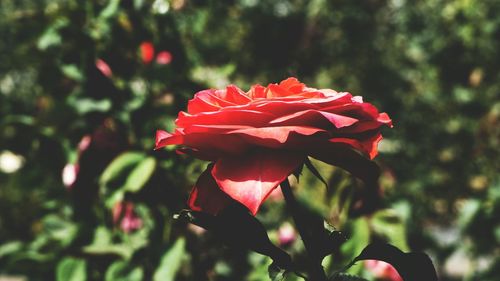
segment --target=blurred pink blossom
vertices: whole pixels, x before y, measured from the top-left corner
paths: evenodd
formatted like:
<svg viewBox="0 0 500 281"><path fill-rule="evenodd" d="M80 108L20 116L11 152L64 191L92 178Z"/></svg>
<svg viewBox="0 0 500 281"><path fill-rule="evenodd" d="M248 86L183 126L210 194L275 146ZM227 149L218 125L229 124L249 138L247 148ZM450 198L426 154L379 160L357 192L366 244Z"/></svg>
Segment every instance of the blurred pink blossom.
<svg viewBox="0 0 500 281"><path fill-rule="evenodd" d="M366 268L377 278L388 281L403 281L396 269L391 265L385 262L376 260L368 260L366 261L365 262L365 268Z"/></svg>
<svg viewBox="0 0 500 281"><path fill-rule="evenodd" d="M62 171L62 179L63 183L67 188L71 188L76 180L78 172L79 166L71 163L69 163L65 165Z"/></svg>
<svg viewBox="0 0 500 281"><path fill-rule="evenodd" d="M103 75L107 77L111 77L113 73L110 67L105 61L101 59L97 59L95 63L95 65Z"/></svg>
<svg viewBox="0 0 500 281"><path fill-rule="evenodd" d="M119 225L121 230L125 232L125 233L129 233L142 227L143 223L142 218L138 217L134 210L134 204L130 202L119 202L115 204L112 210L113 222L115 225Z"/></svg>
<svg viewBox="0 0 500 281"><path fill-rule="evenodd" d="M156 63L159 64L163 65L168 64L172 61L172 56L170 52L166 51L162 51L158 53L156 57Z"/></svg>
<svg viewBox="0 0 500 281"><path fill-rule="evenodd" d="M282 246L286 246L291 244L296 240L297 236L297 234L295 230L291 224L287 222L284 222L280 227L278 231L278 235L279 243Z"/></svg>

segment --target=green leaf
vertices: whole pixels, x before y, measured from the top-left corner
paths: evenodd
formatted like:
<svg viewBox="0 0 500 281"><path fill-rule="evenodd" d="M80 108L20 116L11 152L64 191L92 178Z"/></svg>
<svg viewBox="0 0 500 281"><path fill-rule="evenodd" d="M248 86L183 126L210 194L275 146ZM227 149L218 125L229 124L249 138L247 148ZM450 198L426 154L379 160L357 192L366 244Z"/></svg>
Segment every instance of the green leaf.
<svg viewBox="0 0 500 281"><path fill-rule="evenodd" d="M268 268L268 270L269 276L272 281L280 281L284 280L286 271L278 266L273 262Z"/></svg>
<svg viewBox="0 0 500 281"><path fill-rule="evenodd" d="M373 215L371 221L371 225L373 229L377 234L382 235L387 238L388 241L393 244L397 247L405 251L409 249L406 240L406 230L404 222L404 218L402 218L401 213L391 209L385 209L377 212Z"/></svg>
<svg viewBox="0 0 500 281"><path fill-rule="evenodd" d="M112 103L110 99L97 100L89 98L73 98L71 97L67 99L70 106L71 106L81 115L91 112L107 112L111 109L112 105Z"/></svg>
<svg viewBox="0 0 500 281"><path fill-rule="evenodd" d="M23 243L20 241L13 241L5 243L1 245L0 246L0 259L11 254L21 251L23 247Z"/></svg>
<svg viewBox="0 0 500 281"><path fill-rule="evenodd" d="M105 19L109 18L113 16L117 13L119 6L121 0L110 0L107 6L103 9L99 15L99 18L104 19Z"/></svg>
<svg viewBox="0 0 500 281"><path fill-rule="evenodd" d="M155 272L153 277L153 281L174 281L177 273L180 268L183 259L185 255L185 239L180 236L174 244L163 256L158 267Z"/></svg>
<svg viewBox="0 0 500 281"><path fill-rule="evenodd" d="M141 190L144 185L145 185L152 175L156 167L156 159L152 157L148 157L140 162L132 171L127 178L124 186L124 190L131 192L137 192Z"/></svg>
<svg viewBox="0 0 500 281"><path fill-rule="evenodd" d="M105 277L105 281L138 281L143 280L144 273L142 267L132 267L128 262L124 261L117 261L110 266L106 272Z"/></svg>
<svg viewBox="0 0 500 281"><path fill-rule="evenodd" d="M362 217L350 222L350 229L349 233L351 234L349 238L346 243L341 246L341 252L347 259L352 260L357 254L361 252L364 248L370 241L370 231L369 224L367 218ZM360 267L354 267L348 272L354 274L358 273L363 269Z"/></svg>
<svg viewBox="0 0 500 281"><path fill-rule="evenodd" d="M94 235L94 239L91 245L86 246L83 248L83 252L92 255L109 255L118 256L124 259L128 259L132 256L134 252L134 248L129 244L113 244L111 232L105 227L101 226L96 228Z"/></svg>
<svg viewBox="0 0 500 281"><path fill-rule="evenodd" d="M76 65L72 64L69 64L61 66L61 71L62 69L63 74L72 79L79 82L83 81L84 77L83 73L80 70Z"/></svg>
<svg viewBox="0 0 500 281"><path fill-rule="evenodd" d="M416 252L404 253L396 247L392 245L384 243L372 243L365 247L363 250L347 267L349 267L361 260L379 260L391 264L397 271L404 281L418 281L422 280L431 281L436 281L438 280L435 268L429 256L424 253Z"/></svg>
<svg viewBox="0 0 500 281"><path fill-rule="evenodd" d="M58 263L56 271L56 281L83 281L87 280L86 268L86 264L85 260L71 257L67 257Z"/></svg>
<svg viewBox="0 0 500 281"><path fill-rule="evenodd" d="M145 158L145 154L138 152L125 152L116 157L106 168L102 174L99 181L101 185L105 185L111 181L129 172L132 168L135 165Z"/></svg>
<svg viewBox="0 0 500 281"><path fill-rule="evenodd" d="M70 21L65 18L60 18L53 23L53 24L48 27L39 39L37 43L37 47L41 50L45 50L49 48L50 47L58 45L62 43L62 38L60 34L59 33L59 29L60 29L69 25Z"/></svg>

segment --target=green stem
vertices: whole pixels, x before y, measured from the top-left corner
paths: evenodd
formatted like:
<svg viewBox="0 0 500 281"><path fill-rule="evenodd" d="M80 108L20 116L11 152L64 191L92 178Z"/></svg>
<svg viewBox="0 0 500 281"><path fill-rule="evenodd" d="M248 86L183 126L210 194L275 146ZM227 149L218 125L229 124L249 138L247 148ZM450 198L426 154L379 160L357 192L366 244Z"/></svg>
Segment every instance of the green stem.
<svg viewBox="0 0 500 281"><path fill-rule="evenodd" d="M308 257L309 263L307 266L308 276L310 281L326 281L327 279L325 273L321 264L321 260L312 252L313 239L308 233L305 221L306 218L300 214L300 208L296 199L291 189L288 179L285 179L280 185L288 208L291 213L295 223L297 229L301 237L305 247Z"/></svg>

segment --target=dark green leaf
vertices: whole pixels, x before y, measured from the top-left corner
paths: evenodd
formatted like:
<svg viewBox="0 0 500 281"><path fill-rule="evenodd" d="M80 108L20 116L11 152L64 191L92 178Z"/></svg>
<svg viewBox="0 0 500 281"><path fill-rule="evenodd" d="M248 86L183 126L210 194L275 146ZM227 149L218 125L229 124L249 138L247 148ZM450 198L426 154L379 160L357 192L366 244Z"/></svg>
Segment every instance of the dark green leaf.
<svg viewBox="0 0 500 281"><path fill-rule="evenodd" d="M347 266L349 267L358 261L363 260L378 260L386 262L392 265L396 269L403 279L405 281L419 281L423 280L430 281L437 281L437 275L433 264L430 258L425 253L405 253L390 244L380 243L372 243L365 248L358 257L357 257Z"/></svg>

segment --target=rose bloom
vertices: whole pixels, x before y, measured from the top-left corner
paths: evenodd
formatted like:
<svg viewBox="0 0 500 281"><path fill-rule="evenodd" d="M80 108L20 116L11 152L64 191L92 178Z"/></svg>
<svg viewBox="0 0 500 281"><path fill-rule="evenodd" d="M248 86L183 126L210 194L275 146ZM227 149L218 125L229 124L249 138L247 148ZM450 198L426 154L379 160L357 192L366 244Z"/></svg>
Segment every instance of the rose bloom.
<svg viewBox="0 0 500 281"><path fill-rule="evenodd" d="M156 149L169 145L181 145L178 151L212 162L198 180L191 193L188 203L191 209L210 213L215 215L234 199L247 207L255 215L261 204L279 184L305 162L307 155L342 168L366 182L374 182L378 177L378 171L375 164L371 161L377 154L377 144L382 138L380 128L385 125L392 126L391 121L386 113L380 113L373 105L364 102L360 96L354 96L346 92L339 92L329 89L316 89L307 87L295 78L289 78L277 84L271 84L266 87L255 84L247 93L232 84L223 90L210 89L198 92L188 104L186 112L180 112L175 122L177 127L172 134L158 129L156 136Z"/></svg>

